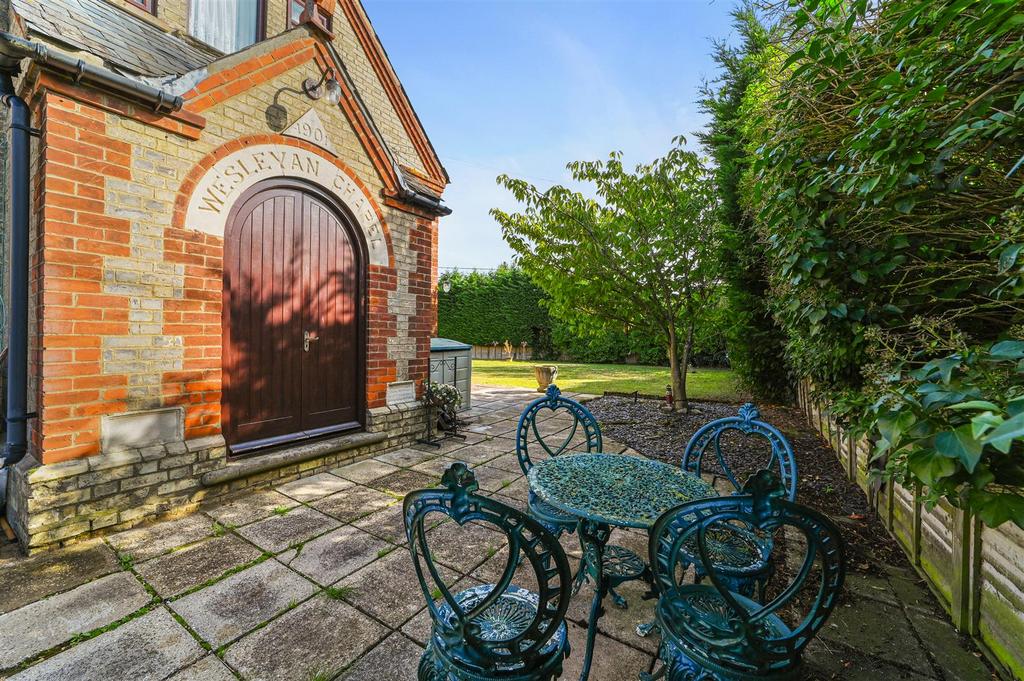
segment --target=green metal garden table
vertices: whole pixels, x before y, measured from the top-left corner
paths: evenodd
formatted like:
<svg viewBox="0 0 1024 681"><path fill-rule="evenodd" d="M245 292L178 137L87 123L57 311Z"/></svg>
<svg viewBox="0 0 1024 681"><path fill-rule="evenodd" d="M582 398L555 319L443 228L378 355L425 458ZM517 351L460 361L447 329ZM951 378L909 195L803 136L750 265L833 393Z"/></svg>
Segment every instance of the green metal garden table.
<svg viewBox="0 0 1024 681"><path fill-rule="evenodd" d="M603 571L604 549L613 527L650 529L664 512L680 504L702 498L717 496L712 486L697 476L682 471L680 467L638 457L597 453L554 456L535 464L528 475L531 490L543 501L579 519L578 528L585 563L591 573L598 575L594 598L590 612L586 650L580 680L584 681L589 675L598 620L604 612L602 604L610 588L609 581Z"/></svg>

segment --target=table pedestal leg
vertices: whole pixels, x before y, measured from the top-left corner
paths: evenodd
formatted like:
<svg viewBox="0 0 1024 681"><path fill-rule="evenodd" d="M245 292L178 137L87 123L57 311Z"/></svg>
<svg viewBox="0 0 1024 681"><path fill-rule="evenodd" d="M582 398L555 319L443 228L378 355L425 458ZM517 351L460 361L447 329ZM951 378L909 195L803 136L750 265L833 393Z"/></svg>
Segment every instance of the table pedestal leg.
<svg viewBox="0 0 1024 681"><path fill-rule="evenodd" d="M610 586L603 569L603 551L610 535L609 529L591 521L581 520L579 529L579 533L587 569L595 578L595 591L588 620L587 638L583 664L579 681L587 681L593 661L593 653L599 618L604 614L603 601L609 590Z"/></svg>

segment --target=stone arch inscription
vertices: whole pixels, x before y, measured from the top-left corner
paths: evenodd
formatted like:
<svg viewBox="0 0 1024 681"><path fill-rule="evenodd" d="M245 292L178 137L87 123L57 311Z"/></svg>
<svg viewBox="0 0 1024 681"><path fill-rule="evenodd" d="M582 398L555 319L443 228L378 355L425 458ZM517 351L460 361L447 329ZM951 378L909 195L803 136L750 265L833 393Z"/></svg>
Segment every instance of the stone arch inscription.
<svg viewBox="0 0 1024 681"><path fill-rule="evenodd" d="M232 152L217 161L198 180L188 202L184 223L185 227L223 237L229 212L237 200L248 188L265 179L281 177L301 178L313 183L330 193L351 212L364 237L370 265L389 266L389 252L383 225L371 199L346 171L328 159L304 148L281 144L255 144Z"/></svg>

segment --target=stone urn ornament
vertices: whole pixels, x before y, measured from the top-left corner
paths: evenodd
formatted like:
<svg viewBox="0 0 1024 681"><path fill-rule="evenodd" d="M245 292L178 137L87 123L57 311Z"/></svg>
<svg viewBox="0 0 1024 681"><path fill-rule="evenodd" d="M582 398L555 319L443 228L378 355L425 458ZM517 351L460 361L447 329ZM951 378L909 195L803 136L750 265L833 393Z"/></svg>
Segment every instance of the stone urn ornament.
<svg viewBox="0 0 1024 681"><path fill-rule="evenodd" d="M550 384L556 381L558 372L558 367L554 365L534 365L535 376L538 384L538 392L545 392Z"/></svg>

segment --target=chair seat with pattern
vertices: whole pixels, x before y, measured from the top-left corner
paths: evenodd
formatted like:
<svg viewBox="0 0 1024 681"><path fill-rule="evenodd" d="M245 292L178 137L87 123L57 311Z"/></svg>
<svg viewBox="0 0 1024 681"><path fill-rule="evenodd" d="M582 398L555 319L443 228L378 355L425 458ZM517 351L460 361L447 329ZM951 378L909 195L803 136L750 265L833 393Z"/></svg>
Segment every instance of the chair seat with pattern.
<svg viewBox="0 0 1024 681"><path fill-rule="evenodd" d="M762 536L745 528L730 524L726 524L707 531L707 542L709 554L714 562L727 568L743 577L758 575L766 570L770 570L770 556L772 548L771 538ZM701 561L696 537L691 537L680 546L680 553L692 563L697 564Z"/></svg>
<svg viewBox="0 0 1024 681"><path fill-rule="evenodd" d="M798 475L796 462L791 445L779 430L762 420L759 410L751 403L745 403L739 410L737 415L711 421L700 428L688 442L682 461L683 470L702 477L723 480L738 494L741 486L737 476L737 461L733 461L723 446L722 437L728 434L743 435L748 443L759 440L767 443L769 449L767 459L761 467L777 473L790 501L795 501ZM760 595L773 571L773 567L767 557L772 551L772 537L752 537L740 527L725 527L718 530L711 543L713 553L721 557L727 567L749 567L740 575L734 575L731 579L736 590L746 596ZM694 559L698 581L706 576L700 561Z"/></svg>
<svg viewBox="0 0 1024 681"><path fill-rule="evenodd" d="M733 678L729 676L743 659L756 660L759 655L744 639L738 649L730 652L728 666L724 666L709 653L709 649L699 645L693 645L687 634L692 629L701 630L708 638L725 640L736 637L736 620L731 606L722 595L712 585L685 585L660 597L655 610L655 618L664 637L666 649L662 656L677 660L682 656L694 663L702 670L720 677ZM772 614L757 623L758 636L769 639L782 639L792 634L791 630L780 617ZM732 592L733 600L749 614L757 612L761 607L757 602ZM753 678L760 678L757 664L752 662L748 666Z"/></svg>
<svg viewBox="0 0 1024 681"><path fill-rule="evenodd" d="M752 681L764 679L785 680L800 678L802 652L834 610L845 576L843 544L839 529L824 515L786 500L787 491L775 472L763 469L746 481L741 494L695 501L670 509L657 522L651 532L649 553L658 599L655 618L663 636L658 656L663 666L656 675L642 674L642 681L664 678L668 681ZM755 601L735 590L736 579L752 568L746 564L746 549L725 560L719 553L721 541L742 536L746 526L758 533L784 532L787 536L787 584L781 585L770 600ZM697 560L707 578L704 584L684 584L686 569ZM780 550L777 543L770 550Z"/></svg>
<svg viewBox="0 0 1024 681"><path fill-rule="evenodd" d="M572 591L573 577L569 562L556 537L533 517L490 498L477 495L478 485L472 472L462 463L454 463L441 478L445 488L417 490L407 494L403 506L404 523L415 570L433 623L430 639L417 670L420 681L552 681L562 674L562 665L569 652L565 617ZM435 516L447 516L456 526L477 525L489 526L504 535L508 548L504 567L496 583L477 586L453 594L434 560L430 546ZM538 590L532 591L512 582L524 578Z"/></svg>
<svg viewBox="0 0 1024 681"><path fill-rule="evenodd" d="M538 613L539 597L536 593L511 584L493 604L470 622L479 628L480 639L492 641L500 641L518 636L526 631ZM567 628L564 620L557 628L556 632L539 651L539 655L549 661L541 667L558 665L565 656L567 641ZM486 584L471 588L454 595L454 599L463 611L471 611L497 587L493 584ZM440 625L433 635L444 638L445 633L454 631L458 621L454 609L444 602L438 609ZM513 677L522 670L522 663L498 663L496 672ZM443 646L435 646L435 650L444 650Z"/></svg>

